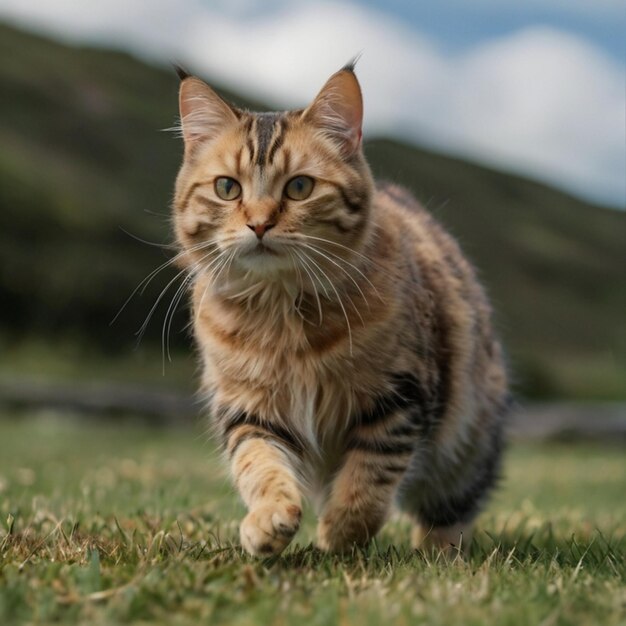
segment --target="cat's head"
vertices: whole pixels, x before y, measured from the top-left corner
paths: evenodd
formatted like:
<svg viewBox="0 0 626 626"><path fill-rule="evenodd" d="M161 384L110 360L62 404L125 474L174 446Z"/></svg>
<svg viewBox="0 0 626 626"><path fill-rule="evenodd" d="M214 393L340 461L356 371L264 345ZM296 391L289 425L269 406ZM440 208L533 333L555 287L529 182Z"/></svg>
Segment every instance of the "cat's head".
<svg viewBox="0 0 626 626"><path fill-rule="evenodd" d="M328 259L345 258L358 253L368 231L373 182L362 152L362 123L363 111L361 90L351 64L330 77L310 106L305 109L275 113L255 113L239 109L227 103L199 78L183 75L180 90L180 119L185 148L184 160L177 180L174 207L174 221L178 241L186 252L187 261L193 268L217 273L223 263L255 276L304 271L315 264L328 265Z"/></svg>

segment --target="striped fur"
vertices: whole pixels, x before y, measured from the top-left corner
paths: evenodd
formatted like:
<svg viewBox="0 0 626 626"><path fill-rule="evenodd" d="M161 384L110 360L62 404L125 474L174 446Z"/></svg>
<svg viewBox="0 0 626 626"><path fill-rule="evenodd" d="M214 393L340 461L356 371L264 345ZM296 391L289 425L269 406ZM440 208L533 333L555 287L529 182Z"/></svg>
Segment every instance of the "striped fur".
<svg viewBox="0 0 626 626"><path fill-rule="evenodd" d="M197 78L182 75L180 99L185 156L176 184L173 221L192 289L194 329L203 363L203 389L210 402L214 429L224 447L234 482L250 512L241 524L242 546L252 554L276 554L286 547L299 527L303 497L313 501L319 514L318 543L325 550L342 551L368 541L379 531L395 501L415 520L414 542L441 548L468 542L473 520L498 477L503 421L507 406L507 380L499 343L492 332L490 306L472 268L455 242L406 191L393 185L375 187L361 149L362 96L351 65L332 76L311 105L304 110L262 114L234 109ZM288 182L297 175L314 179L310 197L295 201L284 193ZM215 179L226 176L241 184L241 196L225 201L216 194Z"/></svg>

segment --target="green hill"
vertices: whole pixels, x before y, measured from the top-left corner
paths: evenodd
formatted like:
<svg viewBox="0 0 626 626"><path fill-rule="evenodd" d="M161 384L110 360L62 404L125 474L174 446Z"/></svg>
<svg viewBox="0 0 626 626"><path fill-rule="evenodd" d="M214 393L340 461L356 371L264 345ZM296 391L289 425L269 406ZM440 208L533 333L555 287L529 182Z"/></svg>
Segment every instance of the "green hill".
<svg viewBox="0 0 626 626"><path fill-rule="evenodd" d="M159 131L172 125L176 112L177 80L173 72L150 66L124 53L98 49L71 47L0 25L0 78L3 97L0 101L0 187L0 349L11 355L34 338L54 346L64 341L81 344L92 355L127 356L134 341L133 333L142 323L156 297L175 273L161 272L142 296L133 299L113 327L108 323L141 279L169 257L163 249L141 243L126 233L161 244L170 242L168 209L182 144L170 134ZM626 214L591 205L529 180L389 140L368 141L367 152L377 176L406 184L448 226L477 265L498 310L498 324L505 339L520 389L530 395L590 398L624 398L626 391L621 383L626 372L623 274ZM144 338L145 346L159 350L164 307L155 317ZM183 312L175 319L174 347L187 349ZM222 92L230 100L260 109L232 93Z"/></svg>

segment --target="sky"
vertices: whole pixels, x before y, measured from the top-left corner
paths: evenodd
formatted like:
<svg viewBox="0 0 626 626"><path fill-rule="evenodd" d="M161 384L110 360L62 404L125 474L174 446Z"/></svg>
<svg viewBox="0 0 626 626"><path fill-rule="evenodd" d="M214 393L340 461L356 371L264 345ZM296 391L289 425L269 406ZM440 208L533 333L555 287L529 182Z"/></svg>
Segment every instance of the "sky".
<svg viewBox="0 0 626 626"><path fill-rule="evenodd" d="M365 95L365 137L384 134L536 178L591 201L626 208L626 11L621 0L440 0L433 2L402 0L287 1L281 0L0 0L0 19L71 41L123 48L155 63L181 62L191 70L222 85L259 98L278 108L302 106L311 100L328 76L356 54L362 54L356 69Z"/></svg>

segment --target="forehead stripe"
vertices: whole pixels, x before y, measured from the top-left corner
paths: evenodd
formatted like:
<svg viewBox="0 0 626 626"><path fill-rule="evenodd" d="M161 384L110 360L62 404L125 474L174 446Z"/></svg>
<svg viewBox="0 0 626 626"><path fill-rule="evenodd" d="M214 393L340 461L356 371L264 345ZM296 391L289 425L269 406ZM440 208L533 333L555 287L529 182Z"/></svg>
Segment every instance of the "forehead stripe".
<svg viewBox="0 0 626 626"><path fill-rule="evenodd" d="M257 145L256 164L260 166L264 164L276 124L281 114L277 113L262 113L257 115L256 125L257 141Z"/></svg>
<svg viewBox="0 0 626 626"><path fill-rule="evenodd" d="M280 118L280 127L277 133L273 143L269 151L268 158L268 164L271 165L277 151L282 145L284 141L285 132L287 128L287 121L284 116Z"/></svg>

